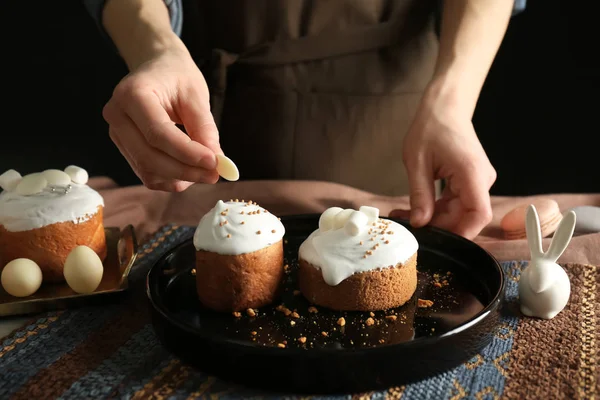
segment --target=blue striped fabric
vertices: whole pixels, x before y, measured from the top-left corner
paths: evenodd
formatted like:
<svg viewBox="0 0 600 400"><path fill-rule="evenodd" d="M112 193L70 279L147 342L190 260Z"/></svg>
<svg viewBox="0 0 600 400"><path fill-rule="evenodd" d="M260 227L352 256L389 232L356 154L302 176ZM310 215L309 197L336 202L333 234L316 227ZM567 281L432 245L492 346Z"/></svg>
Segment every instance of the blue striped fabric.
<svg viewBox="0 0 600 400"><path fill-rule="evenodd" d="M275 396L236 386L214 378L181 363L162 347L155 336L149 321L145 320L131 336L123 338L122 344L116 350L102 354L104 358L98 363L90 368L62 391L61 399L140 398L150 397L176 399L200 398L221 399L255 398L268 399L297 399L294 395ZM65 311L61 313L50 313L0 343L0 398L7 398L21 390L41 370L48 369L63 356L70 353L91 334L117 315L128 313L127 305L123 304ZM350 399L354 398L375 399L432 399L495 398L502 394L505 383L505 368L513 343L512 335L517 327L517 317L508 312L503 315L500 330L488 347L470 361L444 374L424 381L388 391L369 393L361 396L313 397L311 399ZM192 236L193 228L167 226L139 249L140 257L131 275L135 296L144 296L140 291L147 269L167 250ZM521 263L503 263L507 278L506 297L509 302L515 300L517 295L517 282L521 267Z"/></svg>

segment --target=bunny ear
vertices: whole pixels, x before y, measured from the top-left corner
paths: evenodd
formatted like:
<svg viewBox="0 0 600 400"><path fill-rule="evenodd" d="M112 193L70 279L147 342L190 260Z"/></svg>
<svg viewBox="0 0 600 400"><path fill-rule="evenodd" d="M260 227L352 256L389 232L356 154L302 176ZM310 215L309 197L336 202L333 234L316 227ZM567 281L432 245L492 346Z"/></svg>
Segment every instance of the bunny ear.
<svg viewBox="0 0 600 400"><path fill-rule="evenodd" d="M541 258L544 254L542 248L541 228L540 227L539 218L535 206L529 205L527 209L526 216L526 234L527 238L532 260Z"/></svg>
<svg viewBox="0 0 600 400"><path fill-rule="evenodd" d="M568 246L573 234L576 222L576 215L574 211L569 211L562 219L553 237L548 250L544 258L549 261L556 262Z"/></svg>

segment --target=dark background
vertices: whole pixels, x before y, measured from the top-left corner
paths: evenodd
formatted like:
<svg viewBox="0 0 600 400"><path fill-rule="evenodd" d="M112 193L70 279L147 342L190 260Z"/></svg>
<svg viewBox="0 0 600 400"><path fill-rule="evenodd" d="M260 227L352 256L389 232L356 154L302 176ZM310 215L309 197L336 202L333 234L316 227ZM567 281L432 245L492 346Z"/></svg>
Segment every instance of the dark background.
<svg viewBox="0 0 600 400"><path fill-rule="evenodd" d="M600 38L598 31L598 5L591 1L528 0L527 9L511 21L507 34L484 87L474 118L474 123L485 149L498 172L498 179L492 190L492 194L517 195L558 192L600 192L597 156L600 74L600 66L597 60ZM110 175L122 184L136 184L137 179L110 140L100 112L113 88L127 71L124 65L101 38L93 22L78 0L42 1L14 1L0 1L0 31L3 47L0 53L3 100L1 110L0 172L12 167L25 174L36 170L60 166L66 162L84 166L92 174Z"/></svg>

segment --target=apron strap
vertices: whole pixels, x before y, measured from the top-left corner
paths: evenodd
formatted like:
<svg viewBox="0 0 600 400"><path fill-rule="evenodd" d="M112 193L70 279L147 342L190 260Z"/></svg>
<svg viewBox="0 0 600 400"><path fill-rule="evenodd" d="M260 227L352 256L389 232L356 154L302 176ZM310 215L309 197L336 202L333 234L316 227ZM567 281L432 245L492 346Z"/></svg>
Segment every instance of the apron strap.
<svg viewBox="0 0 600 400"><path fill-rule="evenodd" d="M281 40L265 43L250 49L239 57L236 62L249 65L278 66L288 64L318 60L367 51L390 46L397 44L403 35L401 31L403 19L398 18L394 20L344 31L331 32L287 40Z"/></svg>

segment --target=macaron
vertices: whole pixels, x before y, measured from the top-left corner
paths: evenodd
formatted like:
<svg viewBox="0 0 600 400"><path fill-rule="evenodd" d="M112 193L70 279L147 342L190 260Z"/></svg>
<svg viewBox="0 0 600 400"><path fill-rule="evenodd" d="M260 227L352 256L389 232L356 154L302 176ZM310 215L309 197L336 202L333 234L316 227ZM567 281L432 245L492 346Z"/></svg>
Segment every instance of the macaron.
<svg viewBox="0 0 600 400"><path fill-rule="evenodd" d="M508 240L526 239L526 213L527 207L532 203L535 207L539 217L542 237L547 237L555 232L562 218L562 214L556 201L549 199L537 199L517 207L507 213L502 219L500 224L504 234L504 238Z"/></svg>

